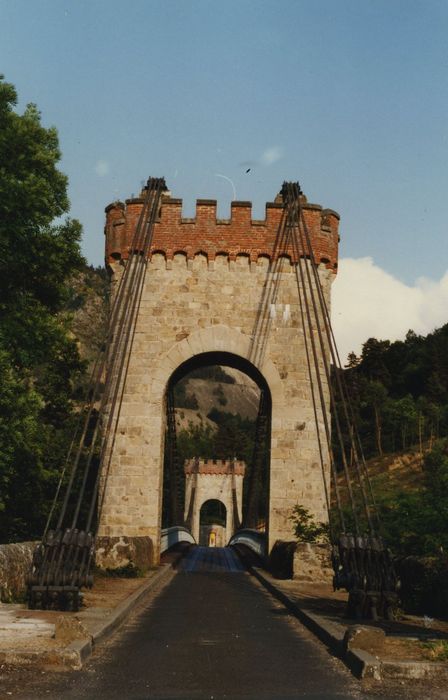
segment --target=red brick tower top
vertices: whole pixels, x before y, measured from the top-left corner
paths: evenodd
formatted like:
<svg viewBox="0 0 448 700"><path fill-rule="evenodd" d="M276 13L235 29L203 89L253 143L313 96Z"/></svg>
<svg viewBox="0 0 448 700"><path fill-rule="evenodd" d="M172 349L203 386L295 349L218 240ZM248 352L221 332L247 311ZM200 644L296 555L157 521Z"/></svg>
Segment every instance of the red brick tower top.
<svg viewBox="0 0 448 700"><path fill-rule="evenodd" d="M219 475L230 475L234 474L238 476L244 476L246 465L244 461L240 460L205 459L198 459L194 458L185 461L184 468L184 473L187 475L196 474Z"/></svg>
<svg viewBox="0 0 448 700"><path fill-rule="evenodd" d="M275 202L266 204L265 220L253 220L251 216L252 202L236 201L231 202L231 219L217 219L217 200L196 200L196 218L182 218L182 199L176 199L166 192L163 197L158 219L155 224L150 254L163 253L168 261L177 253L184 253L189 260L199 253L205 255L211 262L217 255L227 254L232 261L240 254L249 256L251 262L256 262L259 256L269 257L272 261L282 254L288 256L292 262L297 262L298 255L303 256L291 244L278 246L278 235L284 207L281 194L276 197ZM336 274L337 268L339 235L338 234L339 216L335 211L307 202L306 197L302 196L302 208L304 220L310 236L316 262L324 264ZM105 233L106 237L106 264L129 257L129 249L144 202L143 193L140 197L110 204L106 209Z"/></svg>

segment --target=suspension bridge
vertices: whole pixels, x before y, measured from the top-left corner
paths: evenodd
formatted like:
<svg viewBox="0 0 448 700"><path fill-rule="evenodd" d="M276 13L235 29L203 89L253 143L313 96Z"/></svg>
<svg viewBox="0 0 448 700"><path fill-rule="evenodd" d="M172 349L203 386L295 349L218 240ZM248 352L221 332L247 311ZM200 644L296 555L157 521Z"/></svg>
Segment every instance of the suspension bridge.
<svg viewBox="0 0 448 700"><path fill-rule="evenodd" d="M196 218L182 218L182 201L172 197L163 178L150 178L139 197L110 204L106 210L106 261L111 277L110 322L102 351L94 366L84 408L65 463L61 468L61 480L41 543L35 553L28 588L29 607L78 609L81 589L94 585L94 565L118 567L125 561L136 560L144 567L158 564L162 550L178 539L192 540L203 499L199 497L202 475L221 480L229 494L226 509L232 535L267 557L277 541L291 540L291 512L297 503L304 505L318 521L328 522L335 587L349 590L349 609L355 617L389 616L397 600L397 581L387 547L381 537L381 527L330 321L331 285L337 271L339 214L308 202L297 183L285 182L275 201L266 205L265 220L253 220L250 202L232 202L230 219L218 219L214 200L197 200ZM237 484L243 469L231 458L225 468L214 463L206 469L199 458L187 468L178 460L174 385L194 369L214 364L232 367L246 373L258 386L260 399L253 456L245 468L245 508ZM162 513L166 511L169 522L163 528Z"/></svg>

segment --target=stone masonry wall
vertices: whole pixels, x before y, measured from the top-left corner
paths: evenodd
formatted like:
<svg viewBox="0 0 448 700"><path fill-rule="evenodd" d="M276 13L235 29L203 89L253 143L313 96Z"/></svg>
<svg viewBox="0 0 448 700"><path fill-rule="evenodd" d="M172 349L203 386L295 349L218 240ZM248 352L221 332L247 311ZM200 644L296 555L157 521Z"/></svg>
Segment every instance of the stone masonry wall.
<svg viewBox="0 0 448 700"><path fill-rule="evenodd" d="M198 203L196 220L181 219L178 200L163 201L147 272L119 425L105 497L100 532L103 536L148 537L152 539L157 560L160 535L166 388L172 374L183 363L203 353L226 352L239 359L241 368L254 366L267 382L272 400L269 529L269 547L278 539L289 539L291 535L290 512L297 502L307 506L318 521L326 519L322 472L319 460L298 294L299 274L294 251L275 250L275 236L282 212L281 205L267 205L266 222L251 222L249 204L233 203L231 223L216 221L216 209L213 203ZM320 263L319 272L327 303L337 264L338 215L315 205L307 205L305 212ZM132 199L127 205L115 204L108 208L106 231L107 255L114 283L122 273L128 242L141 204ZM308 264L300 257L302 269ZM270 258L280 261L270 266ZM323 377L322 358L319 369Z"/></svg>
<svg viewBox="0 0 448 700"><path fill-rule="evenodd" d="M30 571L31 567L33 553L38 543L36 542L26 542L20 543L4 544L0 545L0 602L10 602L21 598L25 595L26 587L26 578Z"/></svg>
<svg viewBox="0 0 448 700"><path fill-rule="evenodd" d="M332 583L334 574L331 561L331 548L329 544L324 544L300 542L296 545L293 562L293 578L301 583L312 584L319 584L323 583L328 584Z"/></svg>

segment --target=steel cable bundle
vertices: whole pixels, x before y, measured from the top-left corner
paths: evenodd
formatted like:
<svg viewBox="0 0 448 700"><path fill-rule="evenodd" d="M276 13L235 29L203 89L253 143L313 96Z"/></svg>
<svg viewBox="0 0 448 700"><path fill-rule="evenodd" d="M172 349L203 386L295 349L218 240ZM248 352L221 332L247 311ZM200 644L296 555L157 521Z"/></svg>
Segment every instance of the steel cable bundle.
<svg viewBox="0 0 448 700"><path fill-rule="evenodd" d="M295 271L299 305L300 323L302 330L325 501L328 514L335 588L345 587L349 592L348 613L354 617L376 617L379 613L389 618L397 604L399 583L395 574L390 554L381 537L381 524L333 331L328 308L302 206L303 196L298 183L285 182L281 191L284 209L274 245L273 258L268 269L252 340L250 358L256 364L262 363L272 322L271 310L278 297L283 263L282 255L291 249L296 260ZM263 390L260 396L254 451L249 475L247 512L245 516L245 525L256 528L259 492L260 465L267 448L267 408ZM349 509L344 509L339 474L341 474ZM349 437L350 460L344 438L344 429ZM334 455L333 432L339 452L338 458ZM331 486L335 502L333 508Z"/></svg>
<svg viewBox="0 0 448 700"><path fill-rule="evenodd" d="M161 196L166 189L164 178L149 178L141 214L130 245L128 258L113 300L107 334L101 353L93 368L87 399L69 450L41 543L35 551L32 567L28 580L28 599L30 607L79 609L80 587L93 585L92 566L94 561L96 526L101 517L120 415L146 273L148 256L152 241L154 224L159 212ZM57 513L59 495L65 487L64 496L55 525L51 525ZM107 368L107 374L104 390L100 391ZM67 470L69 474L65 485Z"/></svg>
<svg viewBox="0 0 448 700"><path fill-rule="evenodd" d="M329 314L310 237L302 207L302 194L298 183L284 183L282 191L287 215L287 227L290 232L290 239L297 258L297 284L311 392L323 481L329 520L335 588L345 587L349 592L348 614L353 617L371 617L376 620L378 613L390 618L398 601L398 583L389 552L381 537L381 525L352 407L333 333ZM352 530L344 513L339 484L338 466L343 475L353 526ZM340 458L337 465L334 451L327 409L331 411ZM336 503L335 512L332 507L327 481L328 461ZM344 426L349 437L351 459L349 461L343 431ZM354 467L355 479L350 475L350 467ZM330 361L332 363L335 379L333 383ZM321 420L325 428L322 437ZM328 388L328 406L325 394ZM313 330L317 329L317 341ZM324 382L320 362L323 366Z"/></svg>

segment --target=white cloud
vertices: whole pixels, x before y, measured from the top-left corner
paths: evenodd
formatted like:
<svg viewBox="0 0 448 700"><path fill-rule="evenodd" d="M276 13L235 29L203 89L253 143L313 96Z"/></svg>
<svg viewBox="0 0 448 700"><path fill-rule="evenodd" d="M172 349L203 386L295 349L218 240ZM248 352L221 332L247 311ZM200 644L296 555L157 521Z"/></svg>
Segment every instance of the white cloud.
<svg viewBox="0 0 448 700"><path fill-rule="evenodd" d="M95 173L100 177L103 177L109 174L110 170L110 166L108 162L104 160L98 160L95 165L94 168Z"/></svg>
<svg viewBox="0 0 448 700"><path fill-rule="evenodd" d="M283 150L278 146L275 146L265 149L261 156L260 161L263 165L271 165L281 159L283 155Z"/></svg>
<svg viewBox="0 0 448 700"><path fill-rule="evenodd" d="M448 270L438 282L424 277L418 279L413 286L408 286L377 266L370 257L357 259L348 258L339 260L339 271L332 292L332 318L335 335L341 359L344 363L349 352L353 351L359 354L363 343L370 337L393 340L403 339L410 328L419 334L425 335L448 321Z"/></svg>

